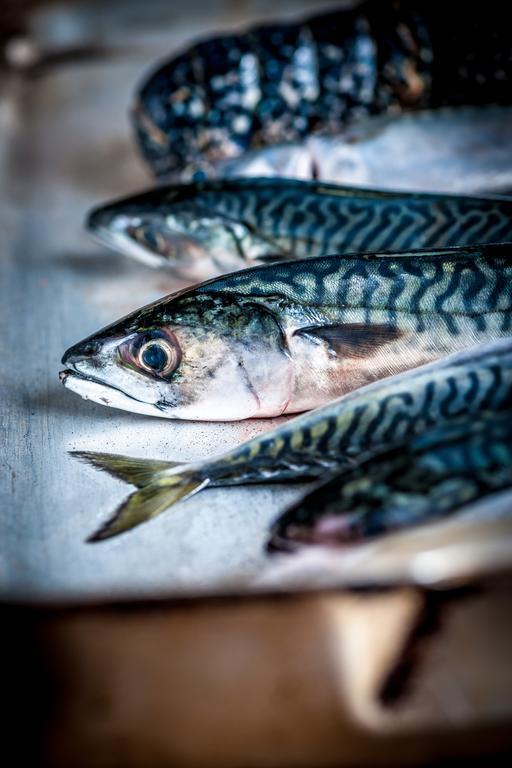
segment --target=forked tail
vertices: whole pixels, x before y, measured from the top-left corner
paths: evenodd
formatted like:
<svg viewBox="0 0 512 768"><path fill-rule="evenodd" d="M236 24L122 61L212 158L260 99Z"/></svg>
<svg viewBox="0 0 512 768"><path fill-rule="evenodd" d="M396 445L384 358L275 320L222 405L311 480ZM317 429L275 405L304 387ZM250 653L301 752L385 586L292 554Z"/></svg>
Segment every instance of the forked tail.
<svg viewBox="0 0 512 768"><path fill-rule="evenodd" d="M120 455L80 451L72 451L72 455L93 465L97 468L138 487L116 510L111 518L99 529L88 538L87 542L96 542L115 536L157 516L182 499L188 498L208 485L209 478L199 475L196 468L184 465L183 470L170 474L167 470L179 467L178 463L133 458Z"/></svg>

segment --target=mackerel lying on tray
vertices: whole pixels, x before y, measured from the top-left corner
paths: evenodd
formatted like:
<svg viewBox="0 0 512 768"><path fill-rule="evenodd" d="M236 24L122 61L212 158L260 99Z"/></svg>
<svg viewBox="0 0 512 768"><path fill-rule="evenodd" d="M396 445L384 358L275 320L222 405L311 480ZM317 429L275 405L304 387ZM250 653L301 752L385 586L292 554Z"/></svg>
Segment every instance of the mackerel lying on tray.
<svg viewBox="0 0 512 768"><path fill-rule="evenodd" d="M67 368L61 375L65 385L87 399L126 410L171 418L210 420L228 420L275 416L311 409L368 382L408 369L471 345L510 335L512 323L512 244L481 247L380 255L334 256L256 267L215 279L161 299L133 313L69 348L62 359Z"/></svg>
<svg viewBox="0 0 512 768"><path fill-rule="evenodd" d="M337 473L284 513L272 527L268 549L290 551L308 544L347 546L396 530L450 515L465 505L483 500L490 494L512 487L512 407L502 411L462 415L440 424L396 447L363 461L359 465Z"/></svg>
<svg viewBox="0 0 512 768"><path fill-rule="evenodd" d="M510 338L512 322L511 201L505 198L463 198L355 190L322 184L263 179L164 187L94 210L88 227L108 244L150 264L167 264L202 275L266 263L205 282L144 307L71 347L64 355L63 384L84 397L130 411L174 418L227 420L295 413L321 405L325 407L212 461L187 466L101 454L79 454L99 467L139 486L92 540L103 539L133 527L207 486L318 476L324 471L351 471L353 483L365 483L365 471L377 473L394 504L396 479L410 480L409 492L417 492L417 469L395 452L400 444L418 463L470 454L468 465L481 481L472 499L509 482L508 421L499 419L510 407ZM343 143L354 129L365 133L362 162L383 144L371 139L378 115L393 133L390 169L405 150L411 157L419 146L415 138L403 145L408 123L392 118L408 109L425 110L434 122L425 147L434 149L431 177L419 170L425 186L456 170L457 190L508 189L510 138L501 118L510 122L511 46L505 6L495 0L462 14L458 5L438 7L426 0L368 0L359 5L292 24L274 25L199 43L155 71L142 87L133 116L140 146L155 175L177 181L253 171L262 161L282 175L286 151L297 176L306 151L307 175L328 175L347 159ZM499 152L466 152L457 167L458 142L443 142L447 158L435 148L445 129L469 137L470 148L480 143L505 150L502 170ZM413 185L415 157L405 167L402 188ZM442 489L442 504L456 508L461 498ZM445 480L432 475L431 502ZM429 499L421 499L414 511L427 515ZM485 345L466 354L459 351L477 342ZM456 484L461 478L450 464L448 475ZM357 512L356 499L349 497L347 511ZM471 484L466 471L462 496Z"/></svg>
<svg viewBox="0 0 512 768"><path fill-rule="evenodd" d="M226 179L179 185L166 185L98 207L90 213L87 223L89 230L108 246L153 266L170 265L188 273L203 277L266 262L319 256L327 254L475 245L512 240L512 199L504 197L477 197L386 192L283 179Z"/></svg>
<svg viewBox="0 0 512 768"><path fill-rule="evenodd" d="M428 0L369 0L352 6L299 21L256 27L243 34L232 34L205 40L157 67L142 84L136 100L133 116L139 146L155 175L185 179L200 175L216 175L222 162L240 157L249 151L289 142L299 142L315 133L338 133L346 124L377 114L398 114L404 110L437 108L447 106L498 104L509 105L512 56L508 5L500 0L465 3L438 3Z"/></svg>
<svg viewBox="0 0 512 768"><path fill-rule="evenodd" d="M91 539L96 541L118 534L159 514L177 502L207 487L236 485L325 477L326 473L350 469L386 449L390 449L428 431L464 417L470 420L480 413L505 411L512 407L512 339L508 338L501 341L475 347L431 364L369 385L267 432L216 458L184 465L144 458L140 459L79 451L78 456L140 488L119 507L113 517Z"/></svg>

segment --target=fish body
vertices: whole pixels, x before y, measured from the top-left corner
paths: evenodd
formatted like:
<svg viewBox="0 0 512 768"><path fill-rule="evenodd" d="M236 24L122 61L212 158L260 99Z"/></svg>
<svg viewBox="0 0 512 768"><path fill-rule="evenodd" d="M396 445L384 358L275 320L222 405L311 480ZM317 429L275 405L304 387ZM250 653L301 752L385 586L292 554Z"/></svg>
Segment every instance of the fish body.
<svg viewBox="0 0 512 768"><path fill-rule="evenodd" d="M426 525L414 526L362 541L355 547L344 547L340 558L340 546L295 546L293 557L281 557L267 563L267 567L251 582L260 589L301 589L342 587L383 586L414 584L431 589L461 586L509 572L512 552L512 487L480 498L456 508L458 512L449 518L438 516ZM283 547L288 543L290 550L295 542L281 542Z"/></svg>
<svg viewBox="0 0 512 768"><path fill-rule="evenodd" d="M139 148L155 175L187 179L217 174L218 164L262 147L303 141L314 132L337 133L350 122L374 115L395 114L408 110L464 105L510 104L511 50L507 4L494 0L485 3L439 4L424 0L367 0L352 7L325 13L294 23L260 26L243 33L216 37L200 42L157 67L145 80L138 92L133 111L133 121Z"/></svg>
<svg viewBox="0 0 512 768"><path fill-rule="evenodd" d="M355 253L479 245L512 240L512 199L504 197L480 197L401 193L359 189L321 183L280 179L226 179L178 185L163 185L142 193L98 207L89 214L87 224L89 231L105 244L153 266L169 265L193 275L213 275L271 261L312 258L330 253Z"/></svg>
<svg viewBox="0 0 512 768"><path fill-rule="evenodd" d="M279 145L252 151L217 166L217 175L225 177L257 176L264 177L281 176L302 179L315 179L333 183L396 190L473 194L506 193L512 190L512 107L483 106L477 108L463 107L414 112L392 117L374 117L349 126L339 135L311 135L299 143Z"/></svg>
<svg viewBox="0 0 512 768"><path fill-rule="evenodd" d="M162 299L135 312L70 348L64 355L64 384L84 397L125 410L173 418L208 420L232 420L283 415L311 409L369 382L414 367L469 346L509 335L512 321L512 245L377 255L335 256L257 267L220 277Z"/></svg>
<svg viewBox="0 0 512 768"><path fill-rule="evenodd" d="M347 469L387 448L399 445L428 430L465 416L469 419L482 412L506 410L512 407L512 338L478 346L396 376L377 381L283 424L218 457L187 465L82 452L78 456L140 488L120 506L113 518L92 538L98 540L120 533L160 513L178 501L208 486L224 486L318 478L334 472Z"/></svg>
<svg viewBox="0 0 512 768"><path fill-rule="evenodd" d="M512 412L510 408L503 411L464 415L434 426L400 445L361 462L358 466L337 473L285 512L272 526L268 549L290 551L307 544L347 545L361 542L369 538L452 514L465 505L483 499L489 494L512 487Z"/></svg>

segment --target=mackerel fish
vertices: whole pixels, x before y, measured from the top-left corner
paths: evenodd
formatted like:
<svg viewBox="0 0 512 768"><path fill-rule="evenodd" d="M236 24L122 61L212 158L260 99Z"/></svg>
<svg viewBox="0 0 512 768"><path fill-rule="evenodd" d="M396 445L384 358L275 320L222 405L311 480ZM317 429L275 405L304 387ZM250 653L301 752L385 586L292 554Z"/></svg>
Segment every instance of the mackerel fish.
<svg viewBox="0 0 512 768"><path fill-rule="evenodd" d="M332 253L355 253L478 245L512 241L512 199L504 197L476 197L394 192L344 187L316 182L261 178L257 179L229 179L177 185L164 185L96 208L89 214L86 225L89 231L104 244L151 266L170 266L189 276L202 277L233 271L260 263L293 259L304 259Z"/></svg>
<svg viewBox="0 0 512 768"><path fill-rule="evenodd" d="M293 22L275 23L201 41L159 65L148 74L138 91L133 110L133 122L140 150L155 175L182 180L215 175L220 162L235 159L255 149L279 144L299 142L316 133L336 133L354 121L375 115L400 114L407 110L491 104L511 105L512 47L509 31L509 8L500 0L465 3L437 3L430 0L369 0Z"/></svg>
<svg viewBox="0 0 512 768"><path fill-rule="evenodd" d="M484 499L490 494L512 487L512 412L510 408L504 411L472 413L436 425L400 445L361 462L358 466L340 471L289 509L273 524L267 550L272 551L293 551L307 544L342 546L357 544L370 538L453 514L461 507Z"/></svg>
<svg viewBox="0 0 512 768"><path fill-rule="evenodd" d="M178 502L208 487L225 486L319 478L333 472L351 468L386 448L400 445L406 440L465 416L469 419L482 412L496 412L512 408L512 338L474 347L399 375L371 383L320 408L291 420L217 457L194 463L184 464L79 451L74 455L139 488L120 505L112 518L89 540L97 541L114 536L156 516Z"/></svg>
<svg viewBox="0 0 512 768"><path fill-rule="evenodd" d="M87 399L124 410L170 418L216 421L278 416L308 410L374 380L409 369L480 342L490 341L510 334L512 323L512 245L497 245L484 248L444 249L395 254L324 257L253 268L220 277L161 299L129 315L68 349L62 360L67 369L60 374L64 385Z"/></svg>

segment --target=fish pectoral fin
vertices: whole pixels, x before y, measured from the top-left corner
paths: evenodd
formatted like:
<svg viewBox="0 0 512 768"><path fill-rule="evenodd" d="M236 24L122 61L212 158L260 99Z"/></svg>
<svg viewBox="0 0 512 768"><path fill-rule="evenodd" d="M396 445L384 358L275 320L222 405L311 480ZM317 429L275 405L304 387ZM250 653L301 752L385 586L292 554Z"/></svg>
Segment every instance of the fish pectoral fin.
<svg viewBox="0 0 512 768"><path fill-rule="evenodd" d="M141 459L120 455L86 451L71 451L70 455L74 456L115 477L140 488L154 482L157 475L163 471L182 465L178 462L158 461L149 459Z"/></svg>
<svg viewBox="0 0 512 768"><path fill-rule="evenodd" d="M178 475L160 479L132 493L118 508L112 517L97 531L86 540L90 543L101 541L112 537L129 530L157 516L179 501L189 497L198 492L209 483L209 479L192 477L185 473L181 476Z"/></svg>
<svg viewBox="0 0 512 768"><path fill-rule="evenodd" d="M363 358L374 353L387 344L401 338L404 334L398 327L389 324L353 323L346 324L336 324L320 326L310 326L298 329L293 334L307 337L315 343L325 342L328 346L330 353L339 357L358 358Z"/></svg>

